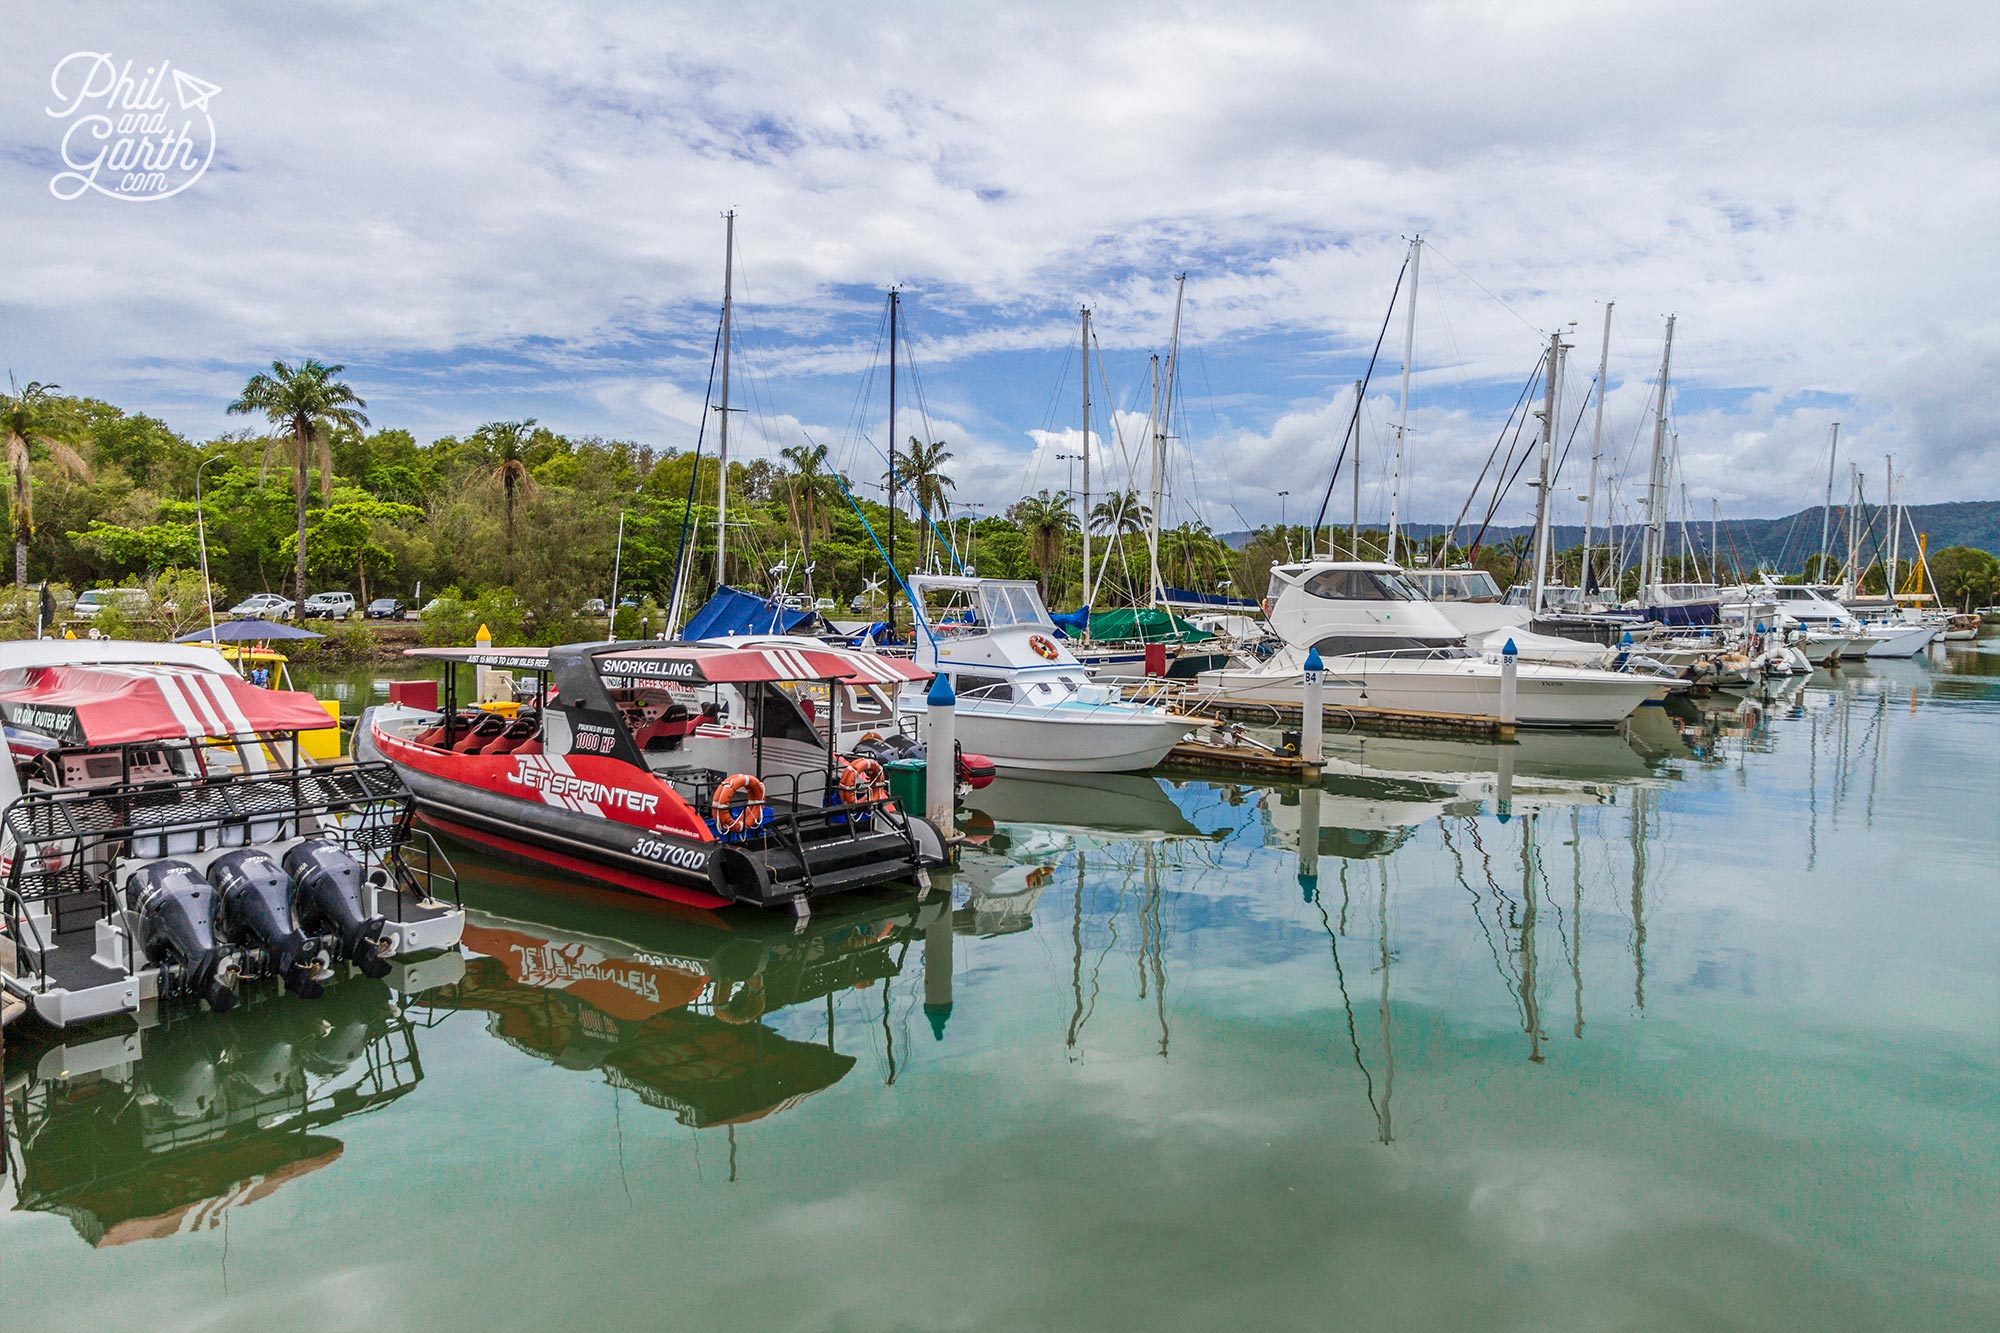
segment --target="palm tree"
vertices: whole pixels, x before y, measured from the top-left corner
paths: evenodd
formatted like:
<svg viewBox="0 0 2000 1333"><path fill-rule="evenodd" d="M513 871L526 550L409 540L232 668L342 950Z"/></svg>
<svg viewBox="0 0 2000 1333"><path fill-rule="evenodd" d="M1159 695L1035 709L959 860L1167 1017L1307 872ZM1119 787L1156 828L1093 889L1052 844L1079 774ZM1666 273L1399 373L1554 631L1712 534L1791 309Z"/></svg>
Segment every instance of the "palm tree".
<svg viewBox="0 0 2000 1333"><path fill-rule="evenodd" d="M481 472L486 481L500 485L504 495L506 557L509 579L513 577L515 545L515 510L517 493L534 494L534 482L526 461L526 451L536 426L536 418L519 421L494 421L480 427L473 433L472 441L482 447L488 460Z"/></svg>
<svg viewBox="0 0 2000 1333"><path fill-rule="evenodd" d="M232 414L261 414L290 433L295 465L296 533L296 594L302 606L307 584L306 504L309 487L309 460L316 451L320 457L322 494L331 494L332 479L328 443L334 430L364 428L370 423L360 410L367 406L340 377L345 366L330 365L308 358L295 368L275 359L269 374L258 372L248 380L242 394L225 409Z"/></svg>
<svg viewBox="0 0 2000 1333"><path fill-rule="evenodd" d="M1077 520L1066 495L1055 495L1045 488L1034 496L1021 498L1008 512L1008 517L1018 525L1029 539L1032 556L1039 572L1041 591L1045 602L1050 595L1049 576L1060 556L1069 533L1078 527Z"/></svg>
<svg viewBox="0 0 2000 1333"><path fill-rule="evenodd" d="M1093 531L1107 533L1115 537L1138 534L1144 531L1151 519L1151 508L1141 503L1135 491L1111 491L1105 499L1092 508L1090 519Z"/></svg>
<svg viewBox="0 0 2000 1333"><path fill-rule="evenodd" d="M925 445L912 435L894 478L894 483L935 521L941 522L947 517L949 502L945 492L954 488L954 482L943 470L943 464L954 456L941 440ZM885 473L885 485L890 484L890 477Z"/></svg>
<svg viewBox="0 0 2000 1333"><path fill-rule="evenodd" d="M807 444L785 447L780 452L781 458L792 466L793 472L785 478L785 487L795 506L803 538L803 557L806 564L811 565L811 542L824 516L820 503L827 495L834 477L826 468L828 446Z"/></svg>
<svg viewBox="0 0 2000 1333"><path fill-rule="evenodd" d="M9 374L10 394L0 395L0 435L4 435L7 464L13 475L12 516L15 552L15 584L27 583L27 549L33 526L31 461L34 448L39 445L54 464L76 476L88 476L88 466L68 441L77 435L78 422L67 400L58 395L59 385L31 382L22 389Z"/></svg>

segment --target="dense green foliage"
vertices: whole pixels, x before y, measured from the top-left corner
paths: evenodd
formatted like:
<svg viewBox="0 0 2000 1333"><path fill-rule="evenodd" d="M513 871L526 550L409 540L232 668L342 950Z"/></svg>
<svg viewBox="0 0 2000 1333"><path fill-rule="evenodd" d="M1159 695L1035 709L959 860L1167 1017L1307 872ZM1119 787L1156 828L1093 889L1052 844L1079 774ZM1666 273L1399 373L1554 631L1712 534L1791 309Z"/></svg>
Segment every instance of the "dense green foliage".
<svg viewBox="0 0 2000 1333"><path fill-rule="evenodd" d="M15 472L4 540L20 544L26 580L71 589L107 585L151 587L191 625L204 615L187 583L201 562L196 475L218 608L261 590L296 595L302 565L307 592L347 589L362 600L390 593L418 605L442 597L425 630L436 641L462 641L483 620L500 638L557 641L603 632L581 616L586 601L610 596L621 511L625 522L618 592L644 605L620 619L658 631L680 561L689 565L688 606L698 605L714 584L716 462L624 441L563 436L531 420L493 423L423 444L401 428L368 430L339 367L308 361L253 378L232 408L273 424L194 443L157 419L36 384L0 397L0 414ZM878 545L889 542L888 509L861 499L858 515L824 448L801 446L730 466L728 582L836 598L841 611L872 582L890 586ZM1078 501L1046 490L994 516L940 513L936 522L960 557L983 575L1037 578L1057 609L1077 606L1084 585ZM1304 553L1303 529L1262 528L1234 547L1199 525L1179 525L1160 534L1162 576L1167 585L1259 598L1271 563ZM1097 606L1128 606L1146 600L1146 505L1128 492L1100 499L1091 513ZM1981 551L1949 547L1931 558L1945 600L1976 605L2000 599L2000 564ZM912 440L905 482L943 510L952 494L947 444ZM896 556L904 568L953 566L953 551L907 509L895 528ZM1523 538L1447 555L1474 561L1507 583L1526 576ZM33 625L34 601L16 596L0 605L0 621ZM1364 530L1359 554L1379 557L1383 534ZM1572 581L1578 567L1572 550L1556 562ZM878 614L887 599L879 591L865 609ZM1418 543L1443 558L1440 537Z"/></svg>

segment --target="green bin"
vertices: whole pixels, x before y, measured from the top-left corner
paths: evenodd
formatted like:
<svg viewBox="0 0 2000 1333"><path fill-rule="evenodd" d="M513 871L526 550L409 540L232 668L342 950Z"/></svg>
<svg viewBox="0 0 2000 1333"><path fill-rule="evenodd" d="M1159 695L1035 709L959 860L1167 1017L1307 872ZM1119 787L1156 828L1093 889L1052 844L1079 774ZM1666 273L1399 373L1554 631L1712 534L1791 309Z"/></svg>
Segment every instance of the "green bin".
<svg viewBox="0 0 2000 1333"><path fill-rule="evenodd" d="M885 766L891 796L902 810L920 815L925 811L926 761L922 759L906 758L892 761Z"/></svg>

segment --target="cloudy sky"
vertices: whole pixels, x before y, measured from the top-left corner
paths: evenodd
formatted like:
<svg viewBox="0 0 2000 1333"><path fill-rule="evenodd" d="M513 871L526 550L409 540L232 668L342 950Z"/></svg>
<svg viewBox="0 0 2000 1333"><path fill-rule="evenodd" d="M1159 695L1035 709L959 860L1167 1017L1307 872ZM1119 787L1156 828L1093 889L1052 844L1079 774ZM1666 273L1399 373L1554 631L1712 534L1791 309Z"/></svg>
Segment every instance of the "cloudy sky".
<svg viewBox="0 0 2000 1333"><path fill-rule="evenodd" d="M955 6L537 3L479 5L12 5L0 129L0 366L152 413L197 438L243 424L221 410L249 373L276 356L343 361L375 420L429 437L529 415L561 430L687 448L700 421L721 292L724 210L737 211L736 446L762 453L812 437L856 476L880 476L887 408L880 341L885 288L900 283L923 415L905 376L901 431L948 441L961 498L999 508L1025 490L1066 485L1078 443L1077 306L1094 307L1106 387L1135 458L1143 443L1150 354L1166 350L1177 273L1187 274L1170 511L1227 529L1315 510L1411 234L1424 235L1403 514L1454 517L1551 331L1574 325L1565 421L1595 376L1605 301L1615 302L1604 439L1621 507L1636 496L1665 315L1676 313L1673 415L1691 505L1742 517L1790 512L1820 494L1831 421L1877 497L1890 452L1913 501L2000 497L2000 261L2000 15L1989 6L1844 4L1011 4L960 17ZM177 68L212 84L213 165L179 194L149 201L53 193L65 127L54 71L74 51ZM1402 368L1399 311L1363 409L1363 510L1381 516ZM1116 434L1098 439L1095 486L1128 472ZM1559 492L1573 522L1589 428Z"/></svg>

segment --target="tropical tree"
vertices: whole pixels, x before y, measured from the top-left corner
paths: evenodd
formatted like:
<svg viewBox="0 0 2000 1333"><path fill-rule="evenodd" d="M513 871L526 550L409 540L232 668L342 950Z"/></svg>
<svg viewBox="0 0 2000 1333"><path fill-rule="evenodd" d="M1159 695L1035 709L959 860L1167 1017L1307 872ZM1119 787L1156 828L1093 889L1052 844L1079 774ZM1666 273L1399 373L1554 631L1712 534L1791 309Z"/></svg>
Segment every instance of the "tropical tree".
<svg viewBox="0 0 2000 1333"><path fill-rule="evenodd" d="M310 358L293 367L275 359L269 372L252 375L240 396L226 408L231 414L260 414L289 433L295 464L295 592L302 605L307 593L307 499L309 487L309 459L318 452L323 491L330 496L333 483L328 444L336 430L365 428L369 423L360 411L367 406L341 378L345 366L326 364Z"/></svg>
<svg viewBox="0 0 2000 1333"><path fill-rule="evenodd" d="M38 446L56 466L80 477L88 477L89 467L70 443L77 437L78 422L67 400L58 395L59 385L31 382L22 389L9 374L10 393L0 396L0 434L4 434L7 464L13 476L12 515L15 554L13 579L18 586L27 583L27 546L33 529L32 456Z"/></svg>
<svg viewBox="0 0 2000 1333"><path fill-rule="evenodd" d="M1151 521L1151 509L1140 501L1135 490L1111 492L1091 510L1090 519L1092 530L1120 537L1142 533Z"/></svg>
<svg viewBox="0 0 2000 1333"><path fill-rule="evenodd" d="M944 464L953 457L942 440L924 444L912 435L893 477L885 473L884 484L898 488L940 524L948 515L949 500L945 493L954 488L954 482L944 471ZM889 492L893 504L894 489Z"/></svg>
<svg viewBox="0 0 2000 1333"><path fill-rule="evenodd" d="M834 476L826 467L828 446L807 444L786 447L780 451L780 457L794 469L783 479L784 490L793 507L802 534L804 563L810 565L812 561L812 542L825 516L822 504L833 490Z"/></svg>
<svg viewBox="0 0 2000 1333"><path fill-rule="evenodd" d="M473 442L482 447L488 460L482 469L485 480L503 490L506 558L510 579L515 565L515 515L517 494L532 494L536 486L526 460L526 452L537 426L534 418L518 421L494 421L480 427L473 434Z"/></svg>
<svg viewBox="0 0 2000 1333"><path fill-rule="evenodd" d="M1022 498L1009 511L1009 516L1028 537L1032 558L1038 571L1041 591L1045 602L1050 594L1049 576L1060 558L1069 533L1077 529L1077 520L1066 495L1053 494L1045 488L1036 495Z"/></svg>

